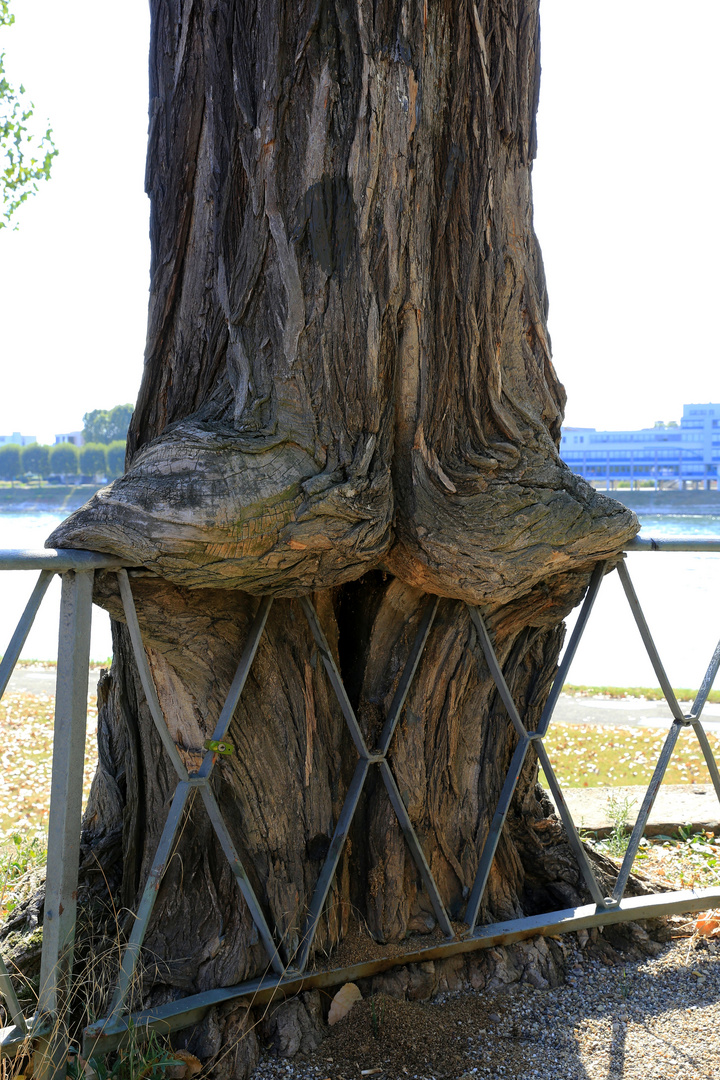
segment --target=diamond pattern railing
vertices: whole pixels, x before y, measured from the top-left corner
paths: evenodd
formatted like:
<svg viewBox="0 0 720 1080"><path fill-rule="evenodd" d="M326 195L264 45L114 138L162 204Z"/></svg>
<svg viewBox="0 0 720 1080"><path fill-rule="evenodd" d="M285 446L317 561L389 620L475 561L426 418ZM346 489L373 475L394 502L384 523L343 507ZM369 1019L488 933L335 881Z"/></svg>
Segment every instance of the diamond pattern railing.
<svg viewBox="0 0 720 1080"><path fill-rule="evenodd" d="M166 724L145 652L128 572L109 557L80 552L60 552L0 558L0 568L14 568L19 564L41 568L40 578L0 667L0 695L4 690L53 572L63 574L61 625L65 619L67 657L59 663L44 942L39 1005L33 1020L25 1021L6 968L0 957L0 989L14 1023L0 1033L0 1048L8 1054L30 1036L41 1053L40 1079L64 1075L65 1034L57 1022L61 1004L69 992L75 914L85 703L79 672L88 659L92 572L97 567L115 570L142 686L158 734L177 776L177 785L125 950L109 1015L86 1030L86 1044L106 1049L120 1042L132 1024L178 1028L194 1022L213 1002L265 991L344 980L350 970L308 974L312 948L336 870L370 771L376 766L430 901L446 943L383 961L384 966L459 952L553 927L555 932L633 918L675 910L694 910L720 903L720 889L667 894L637 902L623 899L628 879L652 806L683 726L693 727L720 800L720 773L701 721L702 712L720 664L719 642L689 714L683 715L663 667L624 562L617 567L624 592L672 715L672 722L636 822L612 894L606 896L579 835L544 745L553 713L606 572L606 564L598 563L536 730L528 730L509 689L480 609L467 605L484 659L518 738L490 827L483 843L461 926L454 928L388 761L393 738L438 610L439 597L429 597L376 746L368 747L313 604L305 597L299 601L357 753L355 770L306 914L298 948L291 950L277 927L272 927L238 854L210 783L266 626L273 599L261 599L226 700L200 767L190 775ZM127 1014L127 1003L157 895L186 811L197 789L268 957L268 974L251 982L190 997L146 1013ZM532 749L543 769L593 904L585 907L488 926L478 926L481 907L498 845L526 757ZM369 962L351 969L357 978L382 962Z"/></svg>

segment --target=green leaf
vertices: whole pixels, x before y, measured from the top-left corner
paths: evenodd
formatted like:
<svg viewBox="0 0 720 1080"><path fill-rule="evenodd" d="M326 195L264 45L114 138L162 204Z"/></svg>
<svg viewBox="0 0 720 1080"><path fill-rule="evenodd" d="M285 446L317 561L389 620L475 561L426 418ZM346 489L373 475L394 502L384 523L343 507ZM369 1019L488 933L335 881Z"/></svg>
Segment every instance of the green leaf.
<svg viewBox="0 0 720 1080"><path fill-rule="evenodd" d="M52 162L58 151L53 140L51 126L47 126L44 134L28 126L34 115L34 106L25 100L25 87L21 84L16 92L5 76L4 61L5 53L0 51L0 229L8 226L17 210L30 195L38 192L38 182L50 178ZM9 0L0 0L0 26L11 26L15 18L9 10Z"/></svg>

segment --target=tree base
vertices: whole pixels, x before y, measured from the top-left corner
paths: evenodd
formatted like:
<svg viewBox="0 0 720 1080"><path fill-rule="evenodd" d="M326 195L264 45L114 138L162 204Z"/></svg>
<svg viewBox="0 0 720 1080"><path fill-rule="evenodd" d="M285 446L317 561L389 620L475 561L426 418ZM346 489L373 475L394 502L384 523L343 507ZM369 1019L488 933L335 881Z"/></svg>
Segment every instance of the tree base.
<svg viewBox="0 0 720 1080"><path fill-rule="evenodd" d="M334 1029L328 1026L328 1013L333 991L309 991L266 1008L213 1010L194 1030L185 1032L173 1040L176 1047L187 1049L205 1061L215 1080L246 1080L252 1075L264 1048L269 1057L325 1066L330 1054L337 1069L346 1055L354 1061L366 1048L379 1060L385 1058L383 1042L389 1037L382 1023L387 1011L397 1012L397 1006L388 1008L386 999L411 1002L435 1001L439 1006L463 994L493 995L515 993L523 984L542 991L562 985L577 962L578 956L611 965L657 956L670 933L662 919L594 929L558 938L540 937L506 946L419 965L409 965L357 982L364 1001ZM448 1029L447 1040L452 1043L455 1029ZM328 1050L322 1045L332 1035Z"/></svg>

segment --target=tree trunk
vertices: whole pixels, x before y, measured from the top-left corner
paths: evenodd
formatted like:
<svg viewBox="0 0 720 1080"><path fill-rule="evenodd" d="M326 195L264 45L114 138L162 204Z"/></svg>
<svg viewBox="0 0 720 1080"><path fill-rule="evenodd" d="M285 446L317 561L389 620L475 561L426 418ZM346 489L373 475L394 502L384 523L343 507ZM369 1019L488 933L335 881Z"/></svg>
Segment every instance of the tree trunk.
<svg viewBox="0 0 720 1080"><path fill-rule="evenodd" d="M147 178L153 255L146 368L129 436L128 472L60 526L47 544L112 551L143 568L131 577L135 600L164 715L188 765L195 766L224 701L261 593L277 599L229 735L238 751L217 768L217 796L257 892L292 951L357 758L297 598L311 594L369 745L377 739L430 592L443 597L390 754L395 778L451 917L460 918L516 739L489 673L464 601L480 605L515 700L532 728L544 704L562 640L562 618L582 596L594 561L617 553L638 528L632 513L573 476L557 455L564 396L550 360L543 267L532 225L531 174L539 77L538 0L437 2L152 0L150 135ZM265 968L263 951L198 799L160 892L146 946L159 961L144 985L155 998L239 981ZM100 693L100 764L85 825L90 844L122 831L121 891L131 907L147 875L174 783L139 684L113 580L108 574L98 593L115 618L115 659ZM316 948L329 949L360 919L383 942L433 928L435 917L381 783L367 788L332 888ZM533 759L524 768L484 902L484 918L518 916L580 901L578 868L561 834L547 827Z"/></svg>

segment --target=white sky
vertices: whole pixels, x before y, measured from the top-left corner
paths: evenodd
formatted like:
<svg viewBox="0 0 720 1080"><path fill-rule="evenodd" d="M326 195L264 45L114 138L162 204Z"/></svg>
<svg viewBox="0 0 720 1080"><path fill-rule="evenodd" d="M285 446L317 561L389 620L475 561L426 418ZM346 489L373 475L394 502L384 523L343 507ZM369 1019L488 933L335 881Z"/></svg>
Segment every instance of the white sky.
<svg viewBox="0 0 720 1080"><path fill-rule="evenodd" d="M556 368L568 391L567 423L599 427L634 427L679 417L683 402L720 400L715 323L719 285L720 222L717 209L718 139L717 42L720 38L720 1L692 0L680 8L671 0L541 0L543 74L539 123L539 153L534 172L536 224L545 259L551 305L550 322ZM2 32L10 81L24 82L40 120L50 117L59 151L52 180L19 212L20 231L0 230L0 434L19 430L49 441L54 433L80 428L84 411L134 400L140 379L145 332L149 258L147 201L143 188L147 111L147 40L149 25L146 0L127 0L119 7L104 0L14 0L15 25Z"/></svg>
<svg viewBox="0 0 720 1080"><path fill-rule="evenodd" d="M3 392L0 398L0 435L19 430L51 442L55 433L80 428L84 412L135 400L142 371L149 280L148 201L143 189L148 107L147 66L149 20L147 0L125 0L119 5L103 0L13 0L16 23L2 32L8 75L13 84L23 83L41 121L49 116L60 155L53 162L53 177L20 209L20 230L0 229L0 366Z"/></svg>

